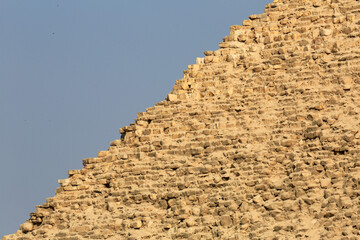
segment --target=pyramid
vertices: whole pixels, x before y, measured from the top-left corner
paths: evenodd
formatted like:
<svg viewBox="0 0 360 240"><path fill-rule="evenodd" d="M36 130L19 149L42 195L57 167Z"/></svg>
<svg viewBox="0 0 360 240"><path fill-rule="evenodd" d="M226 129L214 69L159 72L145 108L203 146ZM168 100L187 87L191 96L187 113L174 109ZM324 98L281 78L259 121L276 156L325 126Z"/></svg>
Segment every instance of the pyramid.
<svg viewBox="0 0 360 240"><path fill-rule="evenodd" d="M208 51L184 72L183 78L176 81L172 92L162 101L138 115L134 123L120 129L121 138L111 142L109 149L98 153L98 157L84 159L82 170L70 170L68 179L59 180L60 185L54 197L45 200L15 234L4 236L3 240L24 240L43 239L66 240L95 239L325 239L360 239L360 13L360 0L275 0L266 6L265 13L251 16L240 26L230 26L230 35L225 37L216 51Z"/></svg>

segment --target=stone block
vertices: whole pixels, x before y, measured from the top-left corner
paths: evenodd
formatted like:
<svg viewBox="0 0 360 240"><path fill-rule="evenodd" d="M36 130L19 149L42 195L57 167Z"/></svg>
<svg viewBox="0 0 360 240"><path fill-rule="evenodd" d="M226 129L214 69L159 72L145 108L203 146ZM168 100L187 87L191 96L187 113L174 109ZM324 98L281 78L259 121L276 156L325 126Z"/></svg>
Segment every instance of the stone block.
<svg viewBox="0 0 360 240"><path fill-rule="evenodd" d="M110 143L110 146L117 146L121 145L121 140L119 139L117 139L113 141Z"/></svg>
<svg viewBox="0 0 360 240"><path fill-rule="evenodd" d="M185 220L185 222L187 227L193 227L197 225L196 219L197 218L191 217Z"/></svg>
<svg viewBox="0 0 360 240"><path fill-rule="evenodd" d="M329 36L333 34L333 30L331 29L324 28L320 30L320 35L323 36Z"/></svg>
<svg viewBox="0 0 360 240"><path fill-rule="evenodd" d="M331 185L331 178L327 178L325 179L321 179L320 182L320 186L323 188L329 188Z"/></svg>
<svg viewBox="0 0 360 240"><path fill-rule="evenodd" d="M227 215L223 216L221 216L220 219L221 226L226 227L230 227L232 224L232 220L231 216Z"/></svg>
<svg viewBox="0 0 360 240"><path fill-rule="evenodd" d="M176 101L178 99L177 95L173 94L168 94L167 99L169 101Z"/></svg>
<svg viewBox="0 0 360 240"><path fill-rule="evenodd" d="M131 221L130 227L136 229L138 229L142 227L142 221L140 220L136 220L132 222Z"/></svg>
<svg viewBox="0 0 360 240"><path fill-rule="evenodd" d="M32 223L31 222L27 222L25 223L20 225L20 230L25 233L32 231L34 227Z"/></svg>
<svg viewBox="0 0 360 240"><path fill-rule="evenodd" d="M81 174L81 170L69 170L68 173L69 176L72 176L77 174Z"/></svg>
<svg viewBox="0 0 360 240"><path fill-rule="evenodd" d="M124 160L128 159L128 155L125 153L118 153L119 160L120 159Z"/></svg>
<svg viewBox="0 0 360 240"><path fill-rule="evenodd" d="M106 157L109 153L108 151L99 151L98 154L98 158Z"/></svg>

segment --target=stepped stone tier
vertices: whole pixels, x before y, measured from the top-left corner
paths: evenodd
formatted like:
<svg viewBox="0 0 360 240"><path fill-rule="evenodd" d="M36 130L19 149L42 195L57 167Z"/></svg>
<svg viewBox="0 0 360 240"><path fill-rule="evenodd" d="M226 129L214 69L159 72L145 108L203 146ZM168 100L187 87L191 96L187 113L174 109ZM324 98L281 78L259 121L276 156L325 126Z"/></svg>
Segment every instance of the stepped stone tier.
<svg viewBox="0 0 360 240"><path fill-rule="evenodd" d="M184 72L183 78L176 81L172 91L165 100L139 114L134 123L120 129L121 138L112 142L108 150L99 152L97 157L83 160L84 167L80 170L69 170L69 178L61 180L55 196L45 200L15 234L2 237L8 240L52 239L57 240L102 239L360 239L360 4L360 0L276 0L266 6L265 13L251 16L240 26L231 26L230 35L224 38L217 51L208 51Z"/></svg>

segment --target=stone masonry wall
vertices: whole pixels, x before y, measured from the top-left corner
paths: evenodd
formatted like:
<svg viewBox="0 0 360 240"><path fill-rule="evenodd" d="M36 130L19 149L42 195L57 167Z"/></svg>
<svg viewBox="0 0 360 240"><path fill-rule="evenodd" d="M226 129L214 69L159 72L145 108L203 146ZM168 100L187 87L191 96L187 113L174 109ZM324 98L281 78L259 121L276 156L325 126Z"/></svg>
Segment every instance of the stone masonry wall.
<svg viewBox="0 0 360 240"><path fill-rule="evenodd" d="M3 236L3 240L53 239L58 240L93 239L345 239L360 239L360 109L360 0L276 0L266 6L265 13L251 16L240 26L231 26L230 35L225 37L216 51L208 51L184 72L183 78L176 81L172 91L165 100L139 114L134 123L120 129L121 139L114 140L107 151L101 151L96 158L84 159L82 170L69 170L69 178L61 180L55 196L38 207L14 235Z"/></svg>

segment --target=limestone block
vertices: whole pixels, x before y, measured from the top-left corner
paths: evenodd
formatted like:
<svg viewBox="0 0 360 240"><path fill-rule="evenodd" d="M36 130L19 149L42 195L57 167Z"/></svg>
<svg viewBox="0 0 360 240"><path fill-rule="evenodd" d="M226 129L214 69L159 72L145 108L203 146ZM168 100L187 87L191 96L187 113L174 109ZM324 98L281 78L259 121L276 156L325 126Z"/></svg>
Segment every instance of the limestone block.
<svg viewBox="0 0 360 240"><path fill-rule="evenodd" d="M128 159L128 155L126 153L122 152L120 153L118 153L118 158L124 160Z"/></svg>
<svg viewBox="0 0 360 240"><path fill-rule="evenodd" d="M186 226L189 227L193 227L197 225L196 218L194 217L189 217L189 218L185 220Z"/></svg>
<svg viewBox="0 0 360 240"><path fill-rule="evenodd" d="M78 187L76 186L64 186L63 189L65 191L74 191L78 190Z"/></svg>
<svg viewBox="0 0 360 240"><path fill-rule="evenodd" d="M234 93L234 88L232 87L228 88L226 91L226 95L228 96L232 96Z"/></svg>
<svg viewBox="0 0 360 240"><path fill-rule="evenodd" d="M231 216L227 215L223 216L220 217L220 222L223 227L228 227L232 225L232 220Z"/></svg>
<svg viewBox="0 0 360 240"><path fill-rule="evenodd" d="M327 178L325 179L321 179L320 182L320 186L323 188L327 188L331 186L331 178Z"/></svg>
<svg viewBox="0 0 360 240"><path fill-rule="evenodd" d="M28 222L25 223L21 225L20 226L20 230L25 233L32 231L34 226L33 225L32 223Z"/></svg>
<svg viewBox="0 0 360 240"><path fill-rule="evenodd" d="M318 7L322 6L322 1L320 0L316 0L313 2L313 6L317 8Z"/></svg>
<svg viewBox="0 0 360 240"><path fill-rule="evenodd" d="M69 176L72 176L77 174L81 174L81 170L69 170L68 173Z"/></svg>
<svg viewBox="0 0 360 240"><path fill-rule="evenodd" d="M343 89L346 90L350 90L352 88L353 84L353 80L351 76L345 76L340 79L342 80L340 80L343 85Z"/></svg>
<svg viewBox="0 0 360 240"><path fill-rule="evenodd" d="M241 45L244 43L238 42L221 42L220 44L219 42L219 47L222 48L240 48L244 45Z"/></svg>
<svg viewBox="0 0 360 240"><path fill-rule="evenodd" d="M58 184L61 184L61 186L66 186L70 184L70 179L59 179L58 182Z"/></svg>
<svg viewBox="0 0 360 240"><path fill-rule="evenodd" d="M352 202L351 198L347 197L341 197L340 201L341 207L346 208L350 208L354 206L353 204L353 200Z"/></svg>
<svg viewBox="0 0 360 240"><path fill-rule="evenodd" d="M87 232L91 231L91 227L87 225L82 225L78 226L74 228L74 232Z"/></svg>
<svg viewBox="0 0 360 240"><path fill-rule="evenodd" d="M236 31L244 28L242 27L244 26L238 25L231 25L230 28L230 33L232 34Z"/></svg>
<svg viewBox="0 0 360 240"><path fill-rule="evenodd" d="M98 155L99 158L104 157L108 155L108 151L100 151L99 150Z"/></svg>
<svg viewBox="0 0 360 240"><path fill-rule="evenodd" d="M107 210L110 212L114 212L117 208L117 204L113 202L108 202L107 205Z"/></svg>
<svg viewBox="0 0 360 240"><path fill-rule="evenodd" d="M249 37L246 35L238 35L237 40L237 41L242 42L246 42L247 41Z"/></svg>
<svg viewBox="0 0 360 240"><path fill-rule="evenodd" d="M158 197L157 194L151 194L150 193L149 198L154 201L157 200Z"/></svg>
<svg viewBox="0 0 360 240"><path fill-rule="evenodd" d="M231 54L227 56L227 61L230 62L238 60L240 57L240 55L238 54Z"/></svg>
<svg viewBox="0 0 360 240"><path fill-rule="evenodd" d="M333 30L331 29L324 28L320 30L320 35L323 36L329 36L333 34Z"/></svg>
<svg viewBox="0 0 360 240"><path fill-rule="evenodd" d="M251 20L244 20L243 22L243 26L251 26Z"/></svg>
<svg viewBox="0 0 360 240"><path fill-rule="evenodd" d="M194 207L192 210L192 214L195 216L200 216L201 212L201 211L200 207Z"/></svg>
<svg viewBox="0 0 360 240"><path fill-rule="evenodd" d="M166 224L164 227L165 230L169 230L172 226L171 224Z"/></svg>
<svg viewBox="0 0 360 240"><path fill-rule="evenodd" d="M292 196L293 195L289 192L283 192L283 194L282 192L280 196L281 200L283 200L284 201L290 199Z"/></svg>
<svg viewBox="0 0 360 240"><path fill-rule="evenodd" d="M251 20L259 19L261 17L258 15L250 15L249 18Z"/></svg>
<svg viewBox="0 0 360 240"><path fill-rule="evenodd" d="M213 56L214 54L214 52L212 51L204 51L204 55L207 56Z"/></svg>
<svg viewBox="0 0 360 240"><path fill-rule="evenodd" d="M297 40L301 38L301 33L295 32L291 34L291 36L293 40Z"/></svg>
<svg viewBox="0 0 360 240"><path fill-rule="evenodd" d="M117 139L113 141L110 143L110 146L117 146L121 145L121 140L119 139Z"/></svg>
<svg viewBox="0 0 360 240"><path fill-rule="evenodd" d="M258 195L253 198L253 202L260 205L264 203L264 202L263 198L259 195Z"/></svg>
<svg viewBox="0 0 360 240"><path fill-rule="evenodd" d="M142 221L140 220L136 220L132 222L131 221L130 227L133 228L138 229L142 227Z"/></svg>
<svg viewBox="0 0 360 240"><path fill-rule="evenodd" d="M79 179L73 179L75 180L71 180L70 183L72 186L81 186L83 183L83 181Z"/></svg>
<svg viewBox="0 0 360 240"><path fill-rule="evenodd" d="M196 64L204 64L204 58L196 58Z"/></svg>
<svg viewBox="0 0 360 240"><path fill-rule="evenodd" d="M297 144L298 141L296 140L290 139L292 140L283 140L281 143L282 146L287 147L291 147Z"/></svg>
<svg viewBox="0 0 360 240"><path fill-rule="evenodd" d="M263 42L264 44L268 44L272 43L273 39L271 36L266 36L268 37L265 37Z"/></svg>
<svg viewBox="0 0 360 240"><path fill-rule="evenodd" d="M346 16L346 20L350 22L354 22L356 18L357 17L353 14L347 14Z"/></svg>
<svg viewBox="0 0 360 240"><path fill-rule="evenodd" d="M178 99L177 96L178 95L172 94L168 94L167 99L169 101L176 101Z"/></svg>
<svg viewBox="0 0 360 240"><path fill-rule="evenodd" d="M90 186L84 184L80 186L77 186L77 189L80 190L86 190L90 188Z"/></svg>

